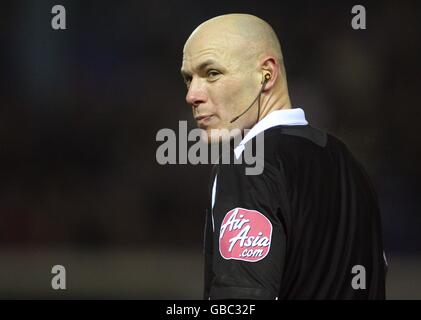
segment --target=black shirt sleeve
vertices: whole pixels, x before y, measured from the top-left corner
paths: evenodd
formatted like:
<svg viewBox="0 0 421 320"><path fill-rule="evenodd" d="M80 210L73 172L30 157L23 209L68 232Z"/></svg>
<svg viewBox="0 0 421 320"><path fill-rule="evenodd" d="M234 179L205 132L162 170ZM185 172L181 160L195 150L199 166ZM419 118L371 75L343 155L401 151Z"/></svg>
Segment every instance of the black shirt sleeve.
<svg viewBox="0 0 421 320"><path fill-rule="evenodd" d="M280 171L266 162L263 173L258 175L246 175L246 165L238 164L220 164L212 178L216 175L217 179L214 208L209 211L205 239L205 251L207 255L205 262L205 299L277 299L281 283L287 245L287 234L284 222L284 206L281 202L283 198L282 194Z"/></svg>

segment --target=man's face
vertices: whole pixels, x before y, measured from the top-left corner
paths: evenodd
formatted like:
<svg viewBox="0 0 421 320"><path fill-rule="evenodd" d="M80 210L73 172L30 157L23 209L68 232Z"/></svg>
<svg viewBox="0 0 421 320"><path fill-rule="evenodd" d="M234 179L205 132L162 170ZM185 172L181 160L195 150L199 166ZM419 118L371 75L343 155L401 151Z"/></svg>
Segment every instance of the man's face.
<svg viewBox="0 0 421 320"><path fill-rule="evenodd" d="M230 121L240 114L252 103L260 89L256 61L247 56L247 48L242 38L235 34L225 33L212 34L201 32L190 37L184 49L182 68L181 71L188 89L186 100L192 107L193 115L199 127L205 130L207 134L206 138L209 143L212 135L223 129L231 130L235 128L243 129L251 127L257 119L257 111L251 110L232 124ZM223 140L229 138L224 135Z"/></svg>

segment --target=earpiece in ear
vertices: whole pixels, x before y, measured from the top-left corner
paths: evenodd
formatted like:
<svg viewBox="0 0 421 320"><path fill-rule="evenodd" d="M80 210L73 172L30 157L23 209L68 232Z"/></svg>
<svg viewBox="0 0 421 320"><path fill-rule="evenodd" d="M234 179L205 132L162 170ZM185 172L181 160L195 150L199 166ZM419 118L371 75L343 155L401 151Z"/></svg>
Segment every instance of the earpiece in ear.
<svg viewBox="0 0 421 320"><path fill-rule="evenodd" d="M266 73L264 77L264 80L263 78L261 84L263 84L263 83L268 81L271 77L272 76L268 73Z"/></svg>

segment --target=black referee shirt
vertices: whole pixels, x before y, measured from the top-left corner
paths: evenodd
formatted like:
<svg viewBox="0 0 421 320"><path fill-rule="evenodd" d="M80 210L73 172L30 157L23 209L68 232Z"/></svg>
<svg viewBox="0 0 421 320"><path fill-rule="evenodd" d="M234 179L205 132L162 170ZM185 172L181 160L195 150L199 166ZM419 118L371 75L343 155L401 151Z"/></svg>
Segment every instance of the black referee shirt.
<svg viewBox="0 0 421 320"><path fill-rule="evenodd" d="M385 299L385 262L383 252L380 216L376 196L368 177L361 165L355 160L344 144L334 137L310 126L305 121L298 125L293 121L285 120L284 116L301 110L276 111L278 119L266 126L261 126L264 136L264 168L261 175L246 175L247 164L219 164L213 167L210 188L210 197L214 200L207 213L205 231L205 299ZM255 142L256 136L243 145L248 149Z"/></svg>

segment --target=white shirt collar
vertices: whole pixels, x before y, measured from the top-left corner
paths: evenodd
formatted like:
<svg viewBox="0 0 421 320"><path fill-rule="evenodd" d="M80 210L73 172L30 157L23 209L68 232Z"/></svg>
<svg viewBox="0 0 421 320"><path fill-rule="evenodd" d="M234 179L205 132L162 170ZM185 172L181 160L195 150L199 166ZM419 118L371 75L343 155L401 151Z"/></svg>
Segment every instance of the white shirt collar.
<svg viewBox="0 0 421 320"><path fill-rule="evenodd" d="M303 109L299 108L292 109L278 110L273 111L267 115L256 124L252 128L245 136L239 144L234 150L237 159L239 158L245 147L244 147L247 142L260 133L272 127L280 125L290 126L295 125L308 125Z"/></svg>

